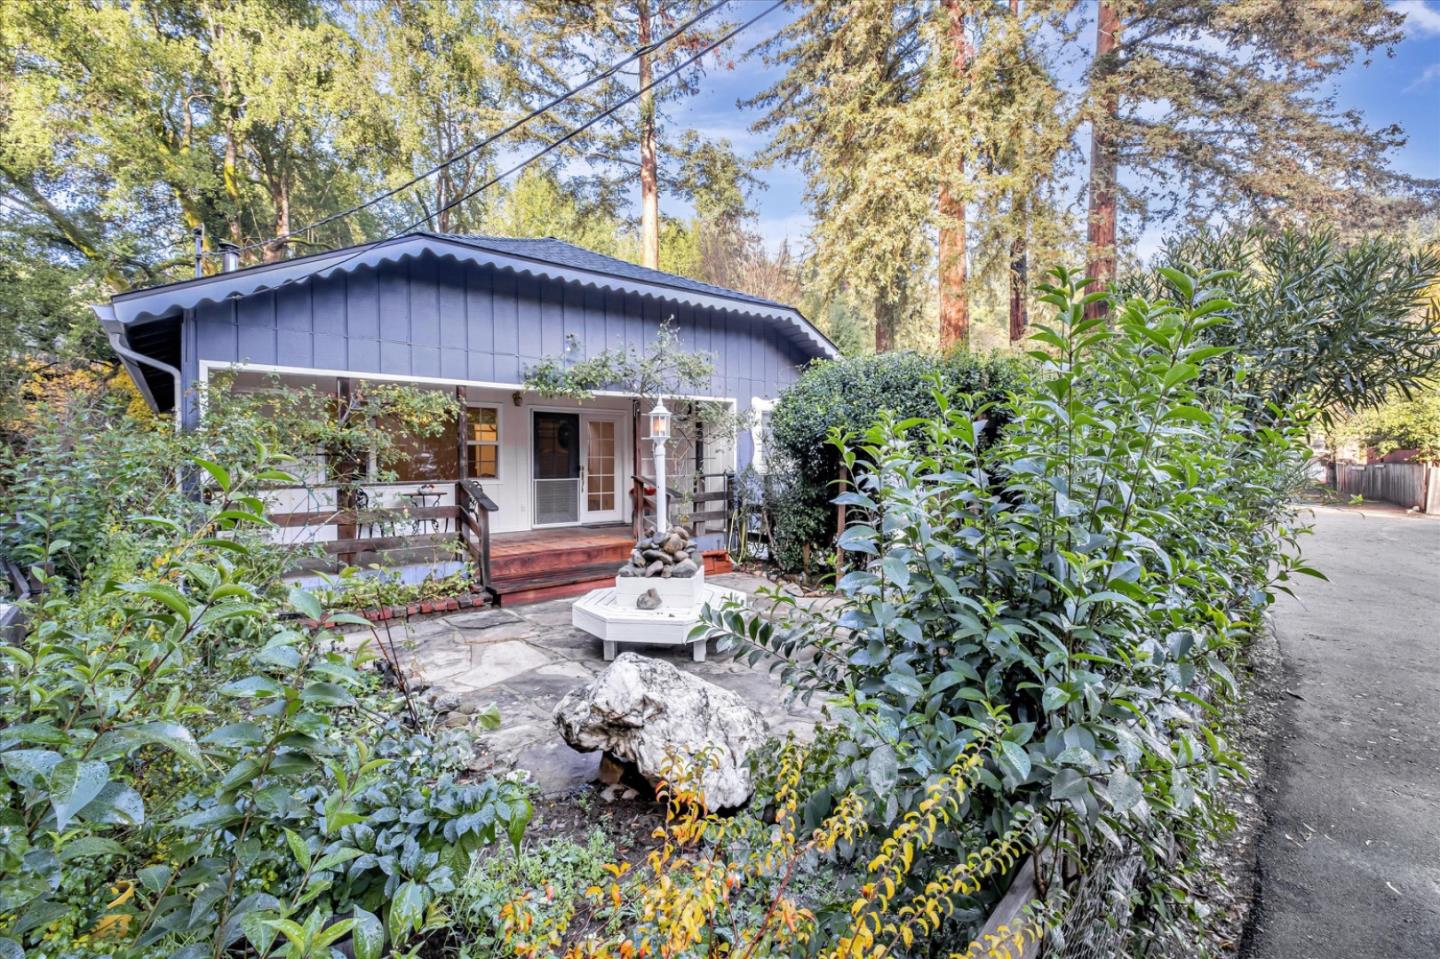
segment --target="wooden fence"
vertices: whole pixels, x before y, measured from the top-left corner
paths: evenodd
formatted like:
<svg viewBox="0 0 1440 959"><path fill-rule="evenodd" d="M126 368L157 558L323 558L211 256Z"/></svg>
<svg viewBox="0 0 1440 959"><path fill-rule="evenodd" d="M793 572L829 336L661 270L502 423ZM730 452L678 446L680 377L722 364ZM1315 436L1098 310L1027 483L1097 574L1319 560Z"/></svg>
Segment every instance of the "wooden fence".
<svg viewBox="0 0 1440 959"><path fill-rule="evenodd" d="M1413 507L1425 513L1440 514L1440 467L1414 463L1376 463L1367 465L1336 464L1334 468L1336 490L1345 495L1360 495L1366 500L1389 502L1408 509Z"/></svg>

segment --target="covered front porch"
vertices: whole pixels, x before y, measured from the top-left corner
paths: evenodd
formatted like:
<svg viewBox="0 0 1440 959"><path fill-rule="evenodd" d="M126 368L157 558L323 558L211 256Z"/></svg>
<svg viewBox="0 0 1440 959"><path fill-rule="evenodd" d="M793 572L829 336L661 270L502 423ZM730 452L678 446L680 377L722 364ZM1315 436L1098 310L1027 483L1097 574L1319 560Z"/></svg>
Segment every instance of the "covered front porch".
<svg viewBox="0 0 1440 959"><path fill-rule="evenodd" d="M271 491L270 515L283 542L314 546L300 567L311 574L381 564L410 582L437 573L449 575L469 563L477 586L499 603L513 604L576 595L611 581L644 527L656 525L657 483L646 421L637 398L615 395L571 401L542 398L519 389L409 382L405 385L453 397L454 418L436 435L391 434L405 456L387 471L371 465L358 482L338 482L326 457L316 456L303 485ZM723 551L734 478L734 439L701 435L672 440L666 470L667 524L684 523L711 551ZM301 389L333 396L337 406L368 386L368 380L289 372L227 370L232 390ZM695 403L672 401L685 415Z"/></svg>

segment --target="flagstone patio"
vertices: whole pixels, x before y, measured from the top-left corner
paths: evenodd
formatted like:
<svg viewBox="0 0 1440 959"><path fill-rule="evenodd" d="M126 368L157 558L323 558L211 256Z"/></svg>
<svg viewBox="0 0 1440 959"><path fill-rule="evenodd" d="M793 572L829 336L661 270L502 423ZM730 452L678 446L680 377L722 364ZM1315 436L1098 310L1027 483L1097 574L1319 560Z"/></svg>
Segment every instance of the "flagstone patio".
<svg viewBox="0 0 1440 959"><path fill-rule="evenodd" d="M434 698L452 725L468 725L471 714L494 704L501 713L501 728L476 734L495 770L526 769L544 794L561 793L596 778L600 753L576 753L561 739L552 719L553 708L568 691L589 681L604 668L601 640L571 626L571 598L525 606L471 611L390 626L390 634L406 672L430 687L424 695ZM781 681L762 667L735 661L733 650L718 654L712 647L705 663L692 663L689 646L621 646L670 663L741 695L762 715L772 735L809 738L819 717L819 705L785 704ZM752 593L768 581L745 573L731 573L706 578L708 582Z"/></svg>

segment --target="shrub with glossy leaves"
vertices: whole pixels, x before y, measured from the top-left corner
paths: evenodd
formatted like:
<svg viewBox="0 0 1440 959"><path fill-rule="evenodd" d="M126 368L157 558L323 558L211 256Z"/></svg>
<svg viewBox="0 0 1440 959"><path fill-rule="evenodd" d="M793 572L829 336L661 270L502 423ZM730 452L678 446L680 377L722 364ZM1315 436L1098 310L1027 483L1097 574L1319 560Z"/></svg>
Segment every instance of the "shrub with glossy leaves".
<svg viewBox="0 0 1440 959"><path fill-rule="evenodd" d="M1137 842L1156 879L1132 891L1162 915L1183 914L1183 883L1170 882L1171 855L1225 816L1213 801L1218 784L1237 770L1213 711L1233 690L1230 662L1286 579L1300 571L1287 504L1305 454L1300 429L1254 423L1238 397L1245 368L1210 340L1234 305L1214 291L1220 276L1193 277L1167 272L1177 298L1115 302L1113 326L1084 318L1084 287L1063 271L1045 293L1057 319L1036 332L1038 365L1028 387L999 405L935 396L935 416L904 418L882 412L879 423L837 451L856 476L857 488L838 497L853 513L839 544L858 566L838 582L838 604L809 609L783 593L764 617L735 608L706 612L709 629L724 644L743 643L754 662L771 658L800 695L831 700L853 739L835 776L834 796L858 784L878 822L893 822L918 808L936 774L951 767L979 731L999 723L1005 731L977 777L966 815L970 846L1003 836L1021 809L1045 808L1059 815L1045 843L1083 858L1109 843ZM942 844L921 876L949 869ZM997 413L1009 421L994 443L984 439ZM1058 870L1044 886L1063 894L1065 876Z"/></svg>
<svg viewBox="0 0 1440 959"><path fill-rule="evenodd" d="M176 516L112 517L99 544L106 561L85 565L69 590L53 589L36 601L29 633L0 651L0 956L220 957L247 948L262 956L328 956L332 945L348 936L357 959L377 959L387 941L400 950L431 926L439 905L478 846L503 838L516 842L531 813L524 789L509 781L460 782L465 757L427 733L414 706L365 666L375 652L341 647L338 627L367 624L353 615L326 613L316 595L279 583L280 561L248 532L265 524L259 492L266 483L291 483L261 447L243 471L200 460L192 465L209 478L207 500Z"/></svg>
<svg viewBox="0 0 1440 959"><path fill-rule="evenodd" d="M892 352L813 363L779 399L769 422L770 472L779 488L768 492L776 549L775 561L788 570L800 569L806 545L816 554L832 550L835 531L834 486L842 464L841 453L832 440L835 434L858 434L869 428L883 412L900 420L933 417L940 411L935 392L947 397L974 395L987 402L1000 400L1020 384L1024 361L1000 354L983 356L961 351L945 358L909 352ZM992 436L1003 424L1003 415L994 417L985 435Z"/></svg>

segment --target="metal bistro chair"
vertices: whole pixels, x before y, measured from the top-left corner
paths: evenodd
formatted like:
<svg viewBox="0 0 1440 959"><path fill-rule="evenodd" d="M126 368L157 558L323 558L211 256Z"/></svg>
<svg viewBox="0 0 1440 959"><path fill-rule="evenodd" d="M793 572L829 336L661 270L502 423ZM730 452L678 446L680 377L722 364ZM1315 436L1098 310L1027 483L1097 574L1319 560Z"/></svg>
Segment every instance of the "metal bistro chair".
<svg viewBox="0 0 1440 959"><path fill-rule="evenodd" d="M374 538L378 529L380 536L394 535L394 521L388 523L382 519L378 520L372 515L364 520L363 527L365 531L363 538ZM370 509L370 496L366 491L356 489L352 495L357 520L356 524L357 532L362 528L361 517Z"/></svg>
<svg viewBox="0 0 1440 959"><path fill-rule="evenodd" d="M413 492L405 494L405 498L411 502L417 509L425 509L432 506L438 506L444 495L432 483L426 483ZM438 517L431 517L428 522L432 532L449 532L449 521ZM426 518L420 517L412 522L412 527L417 533L424 529L426 525Z"/></svg>

